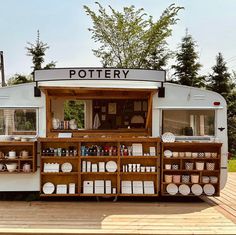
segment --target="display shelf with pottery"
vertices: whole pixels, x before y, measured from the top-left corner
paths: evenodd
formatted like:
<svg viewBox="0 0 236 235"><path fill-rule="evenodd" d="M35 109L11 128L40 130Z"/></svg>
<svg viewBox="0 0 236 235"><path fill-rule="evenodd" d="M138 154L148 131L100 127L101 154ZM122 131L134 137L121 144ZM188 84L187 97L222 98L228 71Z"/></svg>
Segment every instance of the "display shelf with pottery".
<svg viewBox="0 0 236 235"><path fill-rule="evenodd" d="M36 141L20 141L19 137L18 136L16 141L10 141L0 142L0 162L5 164L5 165L9 167L3 172L0 173L16 173L25 174L32 173L36 172L37 168L37 156L36 158L37 150L37 146ZM30 164L30 170L29 168L28 164L29 166Z"/></svg>
<svg viewBox="0 0 236 235"><path fill-rule="evenodd" d="M73 181L77 186L76 193L72 196L129 196L133 197L140 196L158 196L160 191L160 153L161 149L160 142L160 138L134 138L129 137L117 138L111 138L105 137L103 138L81 138L60 140L55 138L40 138L39 140L41 149L41 196L48 197L53 197L68 196L68 189L66 193L57 193L57 185L68 185ZM152 186L146 185L145 192L143 187L141 195L136 187L131 194L122 194L121 189L121 181L129 181L134 182L134 186L138 182L152 182ZM42 151L49 149L69 149L69 146L73 146L78 152L78 156L72 159L72 157L54 156L50 153L46 156ZM44 163L59 163L59 172L44 172ZM51 193L44 194L43 189L43 185L48 182L55 184L55 190ZM123 166L132 164L132 172L123 172ZM88 183L88 190L83 188L83 182ZM105 183L111 181L111 188ZM141 169L141 165L145 167L145 170ZM92 184L93 181L93 189L89 188ZM72 170L70 165L72 165Z"/></svg>
<svg viewBox="0 0 236 235"><path fill-rule="evenodd" d="M164 196L197 196L204 195L213 196L218 196L220 191L220 169L221 143L210 143L204 142L205 143L169 142L171 141L162 143L162 171L161 194ZM167 187L170 183L170 185L175 184L178 188L178 193L174 194L167 191ZM179 165L178 169L173 167Z"/></svg>

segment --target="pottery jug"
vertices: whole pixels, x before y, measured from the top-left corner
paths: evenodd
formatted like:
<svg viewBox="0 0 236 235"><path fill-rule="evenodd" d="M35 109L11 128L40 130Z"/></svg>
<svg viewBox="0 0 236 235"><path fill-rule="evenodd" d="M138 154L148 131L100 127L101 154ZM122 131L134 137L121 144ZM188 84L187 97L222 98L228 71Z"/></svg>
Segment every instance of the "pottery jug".
<svg viewBox="0 0 236 235"><path fill-rule="evenodd" d="M9 159L15 159L16 157L16 152L12 150L13 151L9 151L8 156Z"/></svg>
<svg viewBox="0 0 236 235"><path fill-rule="evenodd" d="M27 158L29 155L28 151L24 150L20 152L20 157L25 158Z"/></svg>

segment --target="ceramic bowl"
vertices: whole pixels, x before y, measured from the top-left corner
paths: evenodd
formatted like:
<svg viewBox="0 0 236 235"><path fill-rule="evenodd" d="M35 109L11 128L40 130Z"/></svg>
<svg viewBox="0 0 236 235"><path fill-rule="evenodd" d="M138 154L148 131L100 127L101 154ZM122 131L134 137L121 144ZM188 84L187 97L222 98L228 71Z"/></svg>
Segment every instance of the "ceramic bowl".
<svg viewBox="0 0 236 235"><path fill-rule="evenodd" d="M17 168L17 163L8 163L10 164L6 164L7 170L10 172L14 172Z"/></svg>

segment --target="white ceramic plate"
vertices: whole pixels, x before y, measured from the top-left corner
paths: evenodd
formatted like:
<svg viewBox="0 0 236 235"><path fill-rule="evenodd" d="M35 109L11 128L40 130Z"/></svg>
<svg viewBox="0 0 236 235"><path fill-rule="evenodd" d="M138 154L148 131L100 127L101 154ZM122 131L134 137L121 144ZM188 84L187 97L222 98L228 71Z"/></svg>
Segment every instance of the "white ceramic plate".
<svg viewBox="0 0 236 235"><path fill-rule="evenodd" d="M106 164L106 168L107 172L116 172L117 170L117 163L114 161L108 161Z"/></svg>
<svg viewBox="0 0 236 235"><path fill-rule="evenodd" d="M197 184L193 184L191 188L192 193L197 196L199 196L203 193L203 189L202 189L201 185Z"/></svg>
<svg viewBox="0 0 236 235"><path fill-rule="evenodd" d="M66 162L62 164L61 167L62 172L71 172L72 170L72 164L68 162Z"/></svg>
<svg viewBox="0 0 236 235"><path fill-rule="evenodd" d="M205 194L209 196L213 195L215 193L215 189L213 185L211 184L205 184L203 188Z"/></svg>
<svg viewBox="0 0 236 235"><path fill-rule="evenodd" d="M174 134L170 132L167 132L163 134L162 137L162 141L165 142L175 142L175 135Z"/></svg>
<svg viewBox="0 0 236 235"><path fill-rule="evenodd" d="M164 155L167 159L168 158L172 157L173 154L171 150L166 150L164 151Z"/></svg>
<svg viewBox="0 0 236 235"><path fill-rule="evenodd" d="M174 195L178 193L178 186L172 183L171 183L167 185L166 190L170 195Z"/></svg>
<svg viewBox="0 0 236 235"><path fill-rule="evenodd" d="M179 186L179 192L183 195L188 195L190 192L190 187L188 186L189 185L183 184Z"/></svg>
<svg viewBox="0 0 236 235"><path fill-rule="evenodd" d="M48 182L44 184L43 187L43 193L46 194L52 194L54 192L55 188L54 184L50 183L52 182Z"/></svg>

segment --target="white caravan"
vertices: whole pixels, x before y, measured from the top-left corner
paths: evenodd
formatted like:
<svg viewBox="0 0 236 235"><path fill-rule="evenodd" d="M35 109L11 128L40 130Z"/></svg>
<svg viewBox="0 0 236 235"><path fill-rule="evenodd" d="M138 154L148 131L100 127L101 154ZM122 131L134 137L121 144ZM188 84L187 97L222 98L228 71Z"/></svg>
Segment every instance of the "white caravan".
<svg viewBox="0 0 236 235"><path fill-rule="evenodd" d="M227 106L226 102L222 96L214 92L202 89L169 83L165 81L165 71L139 70L128 70L115 69L81 68L66 68L62 69L38 70L35 74L35 82L4 87L0 88L0 133L2 141L8 136L26 136L34 138L47 136L46 96L44 88L57 89L83 89L94 89L104 91L108 90L116 91L116 90L128 92L132 90L139 91L147 90L152 91L151 134L154 137L160 137L164 132L169 131L175 134L177 140L191 141L192 140L222 142L221 157L221 179L220 186L222 190L225 185L227 178L228 145L227 134ZM36 173L28 174L1 174L0 179L0 191L40 191L40 159L38 159L38 169ZM28 113L35 116L35 122L34 131L30 130L31 127L29 122L29 129L22 132L17 132L16 121L16 115L17 111ZM91 118L87 117L87 127L92 129ZM90 115L91 110L87 104L86 114Z"/></svg>

